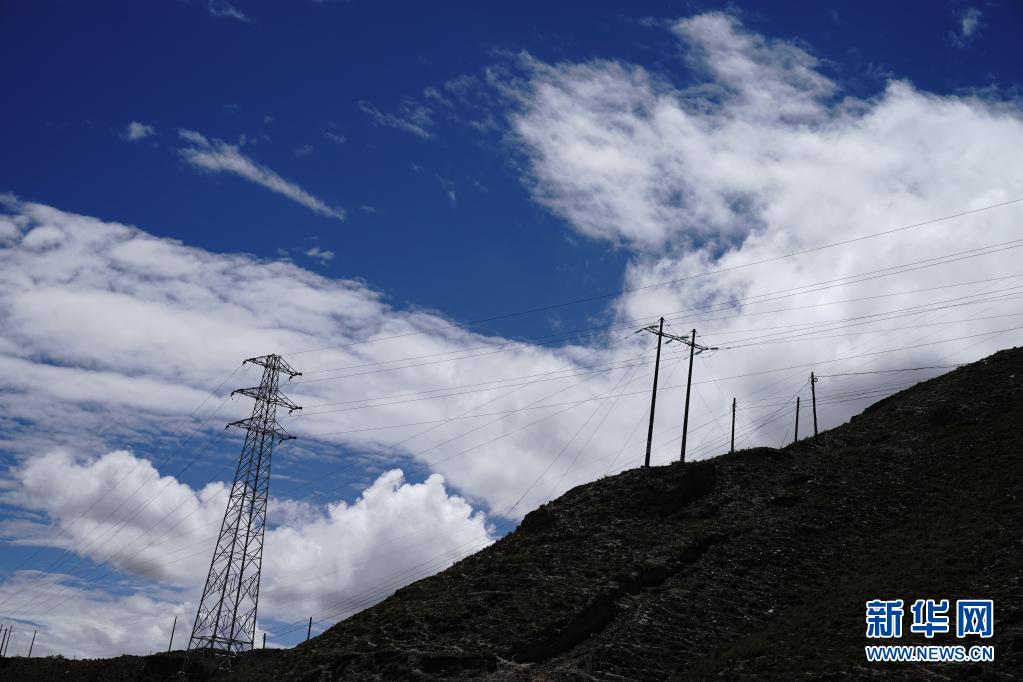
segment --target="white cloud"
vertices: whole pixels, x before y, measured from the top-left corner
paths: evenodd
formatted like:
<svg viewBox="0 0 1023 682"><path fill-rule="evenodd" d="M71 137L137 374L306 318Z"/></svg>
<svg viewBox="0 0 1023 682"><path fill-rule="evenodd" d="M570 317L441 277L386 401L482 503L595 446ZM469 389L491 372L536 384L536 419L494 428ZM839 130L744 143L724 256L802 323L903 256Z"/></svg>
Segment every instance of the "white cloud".
<svg viewBox="0 0 1023 682"><path fill-rule="evenodd" d="M132 141L138 141L155 135L155 130L153 126L144 124L136 121L131 121L126 127L122 135L125 140Z"/></svg>
<svg viewBox="0 0 1023 682"><path fill-rule="evenodd" d="M314 151L314 147L309 144L304 144L299 146L292 149L293 154L298 157L302 157L310 155Z"/></svg>
<svg viewBox="0 0 1023 682"><path fill-rule="evenodd" d="M1012 251L821 291L770 304L738 303L751 293L793 288L1017 238L1018 204L844 247L753 267L747 265L838 240L1023 197L1023 162L1011 151L1023 144L1023 115L1015 102L973 97L934 96L896 79L869 101L849 97L821 73L818 61L802 47L753 35L729 15L713 13L674 23L689 68L703 80L680 89L664 74L610 59L552 65L524 57L525 77L496 84L513 99L511 124L534 197L583 235L624 245L632 251L624 285L645 288L615 302L621 319L683 311L669 317L681 332L695 326L715 345L732 346L741 338L770 340L772 332L758 328L867 315L910 305L1019 285L1014 279L897 297L896 292L1018 275ZM821 374L828 359L992 331L1017 325L1018 300L1010 300L905 317L826 341L752 345L718 353L697 364L697 378L743 374L773 367L815 362ZM1012 342L1004 334L846 362L846 368L900 367L966 360ZM759 392L774 393L777 402L796 394L801 376L752 377L704 386L696 408L723 418L732 395L748 405ZM824 424L836 424L864 403L829 404ZM829 379L828 392L846 392L856 379ZM733 306L731 310L706 315L696 306ZM709 270L733 269L713 277L698 277ZM891 296L838 304L835 300ZM773 445L783 442L785 432L776 430ZM652 286L667 280L680 280L675 286ZM872 334L870 329L890 327L893 332ZM986 314L1007 317L971 321Z"/></svg>
<svg viewBox="0 0 1023 682"><path fill-rule="evenodd" d="M0 219L0 245L14 240L21 236L21 232L17 226L13 221L1 218Z"/></svg>
<svg viewBox="0 0 1023 682"><path fill-rule="evenodd" d="M93 460L78 461L66 451L51 451L28 460L10 473L9 484L15 484L0 497L5 503L46 514L47 522L13 520L2 523L4 535L18 538L21 544L43 544L59 531L55 545L101 562L108 562L133 574L181 585L190 585L206 577L197 577L194 563L167 561L173 550L184 547L212 549L227 500L227 490L222 482L213 482L197 492L169 476L162 476L147 460L140 460L127 451L112 452Z"/></svg>
<svg viewBox="0 0 1023 682"><path fill-rule="evenodd" d="M960 19L961 28L961 32L964 38L969 38L973 36L980 27L981 12L977 8L971 7L964 11Z"/></svg>
<svg viewBox="0 0 1023 682"><path fill-rule="evenodd" d="M335 253L330 250L324 250L317 247L313 247L305 252L305 255L319 260L323 263L327 263L335 257Z"/></svg>
<svg viewBox="0 0 1023 682"><path fill-rule="evenodd" d="M978 8L972 7L967 7L958 15L958 25L957 30L950 31L947 37L948 42L955 47L960 48L964 48L970 45L983 28L982 12Z"/></svg>
<svg viewBox="0 0 1023 682"><path fill-rule="evenodd" d="M178 135L192 145L180 150L181 155L190 164L199 169L211 172L226 172L235 174L292 200L319 214L341 220L346 216L343 209L330 206L294 183L284 179L278 174L241 153L239 147L217 140L209 140L197 132L188 130L180 130Z"/></svg>
<svg viewBox="0 0 1023 682"><path fill-rule="evenodd" d="M0 335L0 419L5 419L1 446L26 458L58 445L99 450L107 443L145 443L155 431L187 432L200 422L189 414L241 359L269 352L328 346L339 347L294 358L310 380L357 372L358 379L302 382L288 389L301 404L313 405L397 394L554 371L571 373L587 367L574 359L580 348L538 349L452 328L445 318L420 311L398 311L383 303L379 295L358 282L324 278L287 262L266 262L247 256L214 254L148 235L136 229L63 212L46 206L13 202L9 221L21 223L27 236L0 251L0 307L8 313ZM564 398L599 395L610 386L601 378L571 389L571 380L505 389L500 383L478 393L380 407L369 411L325 413L290 419L287 425L313 453L344 442L370 457L392 459L427 450L421 462L450 457L437 471L489 507L508 506L517 494L501 481L509 461L522 460L544 440L555 439L562 426L552 421L507 437L483 459L458 454L462 449L502 434L505 422L496 423L448 445L440 444L474 423L456 422L413 438L416 431L406 428L318 438L314 434L371 426L442 419L490 402L489 409L513 409L535 403L556 387ZM514 473L520 483L539 473L547 462L545 453L537 453L533 462ZM241 402L225 402L212 425L245 416ZM394 334L409 335L395 342L350 345L355 341ZM611 362L618 355L595 348L589 362ZM256 379L243 373L233 378L228 388L244 385ZM430 360L395 363L395 358L425 356ZM204 418L220 400L220 394L200 412ZM358 369L315 373L326 368L353 366ZM417 331L441 328L437 333L417 335ZM363 374L364 368L390 370Z"/></svg>
<svg viewBox="0 0 1023 682"><path fill-rule="evenodd" d="M227 491L220 482L196 491L168 476L161 476L150 463L121 450L95 459L80 460L60 451L34 458L9 473L0 501L43 514L40 521L7 520L0 526L5 536L16 536L21 544L42 544L60 530L58 545L133 575L160 581L143 590L138 582L98 581L99 572L93 569L79 579L58 574L16 573L0 585L7 616L40 628L41 652L94 656L148 652L154 638L166 641L171 615L181 614L178 644L184 646L224 511ZM266 536L260 599L260 617L289 623L314 613L340 618L354 611L344 603L363 603L369 594L380 600L429 565L436 571L492 542L484 517L460 497L448 494L442 477L434 474L421 483L408 483L399 469L381 474L351 505L340 501L321 506L292 500L271 499L269 510L271 525Z"/></svg>
<svg viewBox="0 0 1023 682"><path fill-rule="evenodd" d="M249 22L248 17L240 10L225 0L208 0L207 7L209 13L212 17L233 19L244 22Z"/></svg>
<svg viewBox="0 0 1023 682"><path fill-rule="evenodd" d="M0 583L0 600L21 601L34 600L44 605L48 612L45 616L18 613L8 618L15 618L15 629L8 655L27 656L34 629L38 631L32 649L32 657L60 655L67 657L87 657L116 656L124 653L145 654L166 649L174 617L178 616L174 645L176 649L186 647L195 608L171 591L138 589L121 594L109 594L98 591L70 576L53 573L42 575L34 571L18 571Z"/></svg>
<svg viewBox="0 0 1023 682"><path fill-rule="evenodd" d="M428 107L410 100L405 100L397 113L384 113L370 103L365 101L358 102L360 109L369 116L372 122L377 126L388 127L410 133L422 139L430 139L434 136L431 129L433 125L432 110Z"/></svg>
<svg viewBox="0 0 1023 682"><path fill-rule="evenodd" d="M336 144L341 145L346 144L347 140L345 135L328 130L323 131L324 138L325 137Z"/></svg>
<svg viewBox="0 0 1023 682"><path fill-rule="evenodd" d="M998 139L1000 134L1018 135L1019 111L976 99L932 97L896 80L873 101L833 100L836 86L814 70L817 61L796 46L750 36L732 17L711 13L676 23L674 31L682 40L693 68L705 76L706 82L682 91L642 68L605 60L553 66L532 62L532 77L516 91L521 105L511 122L529 161L535 196L586 236L627 242L640 251L661 249L665 244L709 241L718 248L739 244L748 237L770 238L783 229L800 234L796 204L812 207L817 228L799 240L808 243L831 224L872 227L922 215L940 214L1013 193L1015 182L989 187L977 177L971 191L951 191L952 177L974 173L949 167L973 160L980 145L1003 166L1015 166ZM947 134L961 124L969 127L951 147L930 144L935 133ZM857 202L876 204L880 196L884 211L865 211ZM888 208L896 203L905 212L892 214Z"/></svg>

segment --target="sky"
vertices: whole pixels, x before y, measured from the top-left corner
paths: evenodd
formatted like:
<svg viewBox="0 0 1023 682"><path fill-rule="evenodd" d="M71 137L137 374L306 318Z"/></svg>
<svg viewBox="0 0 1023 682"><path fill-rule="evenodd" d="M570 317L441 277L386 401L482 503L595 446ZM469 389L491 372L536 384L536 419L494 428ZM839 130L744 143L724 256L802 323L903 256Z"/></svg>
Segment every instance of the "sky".
<svg viewBox="0 0 1023 682"><path fill-rule="evenodd" d="M258 623L272 647L301 642L310 615L316 632L497 540L532 509L573 487L643 463L656 338L639 330L665 317L667 330L715 348L695 356L687 460L726 453L734 397L738 448L791 442L797 395L806 407L814 371L821 428L834 427L886 394L1016 344L1022 328L1023 103L1017 47L1023 9L1014 2L852 3L411 3L162 1L145 3L6 2L0 5L0 57L7 66L0 143L0 622L15 627L11 653L25 653L36 630L34 654L93 657L165 648L176 615L175 646L187 644L242 439L223 425L248 415L252 401L230 393L260 380L245 358L276 352L304 374L282 388L303 410L280 421L296 438L275 449ZM678 460L688 348L674 342L662 350L652 463ZM801 437L813 421L803 409Z"/></svg>

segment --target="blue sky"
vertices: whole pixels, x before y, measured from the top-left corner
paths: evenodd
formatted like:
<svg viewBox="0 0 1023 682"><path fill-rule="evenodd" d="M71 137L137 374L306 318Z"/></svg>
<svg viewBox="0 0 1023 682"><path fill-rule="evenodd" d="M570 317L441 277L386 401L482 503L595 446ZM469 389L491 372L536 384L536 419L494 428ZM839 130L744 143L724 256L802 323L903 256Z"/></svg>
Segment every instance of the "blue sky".
<svg viewBox="0 0 1023 682"><path fill-rule="evenodd" d="M603 243L573 238L563 224L529 199L503 126L482 132L466 125L498 110L452 111L423 95L431 87L453 98L443 85L463 75L478 77L522 51L549 62L611 57L654 68L677 59L678 47L670 34L651 22L722 6L715 3L588 3L584 12L571 3L321 3L235 3L245 20L214 14L204 2L104 3L87 7L45 2L5 4L0 53L11 66L2 138L6 162L0 170L0 186L24 198L141 226L155 234L220 252L243 250L273 258L281 248L328 274L363 278L398 304L431 307L464 321L532 306L536 302L574 299L619 286L625 255ZM934 3L927 12L912 4L795 3L740 9L747 26L771 36L806 41L853 95L873 96L892 73L937 94L1019 82L1013 50L1023 19L1015 3L985 4L979 38L965 50L948 37L961 29L963 5ZM203 176L181 161L176 130L185 128L235 144L244 135L249 156L347 213L344 223L317 215L234 176ZM405 101L429 109L428 139L376 124L358 103L398 116ZM545 315L492 325L499 334L538 334L549 324ZM132 120L154 126L154 136L129 146L119 137ZM335 259L323 265L301 254L314 247L332 251ZM600 308L584 307L559 312L576 321ZM692 76L677 66L665 74L682 85Z"/></svg>
<svg viewBox="0 0 1023 682"><path fill-rule="evenodd" d="M226 393L258 379L247 368L231 373L243 358L277 350L307 376L286 390L308 410L286 424L299 437L276 453L263 613L273 644L290 645L302 636L287 625L315 614L316 630L505 533L532 507L637 459L648 402L650 339L625 335L664 314L676 334L695 326L722 350L697 362L691 441L696 458L718 454L732 396L741 402L743 443L778 445L791 435L786 405L803 391L807 372L873 371L974 360L1018 338L1018 220L1023 174L1014 151L1023 139L1018 48L1023 12L1016 3L643 3L520 3L166 2L6 3L0 10L0 56L7 66L0 167L0 456L0 616L44 631L40 651L90 655L143 651L166 638L168 612L190 626L240 439L221 430L249 407ZM900 377L864 375L821 384L823 422L833 426L899 385ZM655 464L673 461L680 427L681 353L666 353ZM783 254L970 210L976 214L789 261ZM295 586L284 576L327 567L328 578ZM137 622L136 630L110 634L110 622ZM636 287L635 294L603 299L602 294ZM585 338L557 334L595 326Z"/></svg>

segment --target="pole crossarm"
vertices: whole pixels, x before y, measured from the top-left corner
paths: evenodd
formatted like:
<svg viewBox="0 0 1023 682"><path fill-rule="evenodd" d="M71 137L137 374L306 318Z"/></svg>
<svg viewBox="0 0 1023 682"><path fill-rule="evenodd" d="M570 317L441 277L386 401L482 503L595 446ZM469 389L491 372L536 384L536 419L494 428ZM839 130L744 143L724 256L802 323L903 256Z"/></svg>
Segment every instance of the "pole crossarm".
<svg viewBox="0 0 1023 682"><path fill-rule="evenodd" d="M640 329L635 333L648 332L661 337L665 340L665 345L671 344L672 340L694 348L695 354L699 354L705 351L717 351L721 348L707 346L697 343L694 344L691 340L691 335L677 335L666 332L659 328L659 325L655 324Z"/></svg>

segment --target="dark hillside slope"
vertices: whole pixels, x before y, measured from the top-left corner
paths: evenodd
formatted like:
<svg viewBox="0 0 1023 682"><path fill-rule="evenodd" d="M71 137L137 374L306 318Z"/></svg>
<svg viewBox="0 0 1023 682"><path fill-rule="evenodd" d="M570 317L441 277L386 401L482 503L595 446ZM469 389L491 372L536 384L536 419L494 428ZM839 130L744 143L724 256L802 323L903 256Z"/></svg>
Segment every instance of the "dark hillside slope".
<svg viewBox="0 0 1023 682"><path fill-rule="evenodd" d="M850 423L781 450L760 448L697 463L633 470L577 488L528 515L516 532L442 573L416 583L293 650L243 657L231 678L246 679L290 678L324 680L450 677L508 679L668 679L904 676L908 679L1016 678L1023 667L1023 352L1015 348L921 384L875 404ZM864 660L865 602L873 598L903 598L908 604L918 598L994 598L995 602L995 650L994 664L874 664ZM899 644L980 643L976 640L908 635ZM137 670L162 668L138 658Z"/></svg>
<svg viewBox="0 0 1023 682"><path fill-rule="evenodd" d="M1023 351L1015 348L917 386L873 405L850 423L828 432L817 445L807 439L782 450L758 449L699 463L632 471L579 487L528 515L515 533L442 573L403 589L387 601L340 624L278 661L274 673L343 678L488 674L498 678L694 678L754 674L784 677L832 672L868 675L900 671L913 678L927 671L958 678L969 672L1019 674L1023 667ZM864 661L865 601L876 598L955 598L994 598L996 664L946 666L869 664ZM960 643L953 638L911 636L895 643Z"/></svg>

